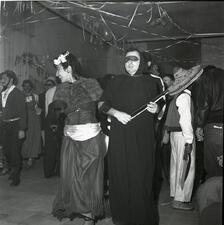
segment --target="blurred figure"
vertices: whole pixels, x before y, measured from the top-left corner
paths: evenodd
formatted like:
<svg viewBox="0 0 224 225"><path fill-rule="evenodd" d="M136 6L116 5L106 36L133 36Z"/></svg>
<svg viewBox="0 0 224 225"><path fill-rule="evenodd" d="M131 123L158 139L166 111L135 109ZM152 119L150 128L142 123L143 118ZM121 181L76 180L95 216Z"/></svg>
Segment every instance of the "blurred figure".
<svg viewBox="0 0 224 225"><path fill-rule="evenodd" d="M209 178L202 184L200 186L197 191L197 196L196 194L198 207L199 214L203 212L202 211L210 205L214 203L218 202L222 203L223 199L223 177L221 176L217 176L219 177L213 177Z"/></svg>
<svg viewBox="0 0 224 225"><path fill-rule="evenodd" d="M222 219L223 213L223 203L221 202L216 202L214 203L213 203L204 209L201 213L199 217L199 225L223 225Z"/></svg>
<svg viewBox="0 0 224 225"><path fill-rule="evenodd" d="M63 110L64 105L58 105L57 108L52 104L54 95L57 88L57 84L46 91L45 98L45 117L44 122L45 144L45 150L43 156L43 164L44 174L45 178L49 178L55 176L59 176L60 174L60 153L62 141L64 125L65 114L61 113Z"/></svg>
<svg viewBox="0 0 224 225"><path fill-rule="evenodd" d="M165 87L166 89L173 85L173 84L175 80L174 76L171 74L167 74L162 77L164 78L162 78L165 85Z"/></svg>
<svg viewBox="0 0 224 225"><path fill-rule="evenodd" d="M97 117L100 122L101 127L103 132L105 135L105 140L107 148L108 148L109 140L110 124L111 120L110 116L107 115L103 113L98 110ZM106 156L104 158L104 197L107 199L109 196L109 190L108 171L108 156L106 153ZM111 74L107 74L103 77L101 77L97 79L102 89L105 90L107 86L111 81L111 80L115 78L115 75Z"/></svg>
<svg viewBox="0 0 224 225"><path fill-rule="evenodd" d="M4 168L5 164L5 156L3 151L3 147L2 144L3 146L2 134L3 136L2 131L3 133L2 126L2 102L1 104L2 100L0 97L0 171L1 173ZM1 93L3 89L2 74L1 72L0 77L0 93Z"/></svg>
<svg viewBox="0 0 224 225"><path fill-rule="evenodd" d="M45 106L45 101L46 97L45 97L47 90L48 90L56 85L56 82L55 77L48 77L44 82L44 92L40 93L39 96L38 106L41 110L40 119L41 117L41 129L42 145L42 150L41 152L43 155L45 143L44 124L46 111Z"/></svg>
<svg viewBox="0 0 224 225"><path fill-rule="evenodd" d="M172 97L168 95L166 95L166 106L163 117L162 116L161 123L162 134L161 143L161 157L163 172L165 174L163 174L168 184L169 184L170 174L170 157L171 151L170 140L170 136L169 138L170 133L165 129L165 123L169 106L170 103L172 99ZM163 77L163 81L166 89L173 85L173 84L175 80L173 75L171 74L165 74ZM161 202L162 205L168 204L170 202L170 198L166 200Z"/></svg>
<svg viewBox="0 0 224 225"><path fill-rule="evenodd" d="M197 200L199 215L199 225L211 225L209 224L218 225L222 225L223 203L223 179L222 175L217 177L211 177L206 180L203 184L201 184L197 191Z"/></svg>
<svg viewBox="0 0 224 225"><path fill-rule="evenodd" d="M27 159L26 167L29 168L33 166L33 164L38 157L41 151L41 135L40 118L41 110L38 106L38 102L39 100L38 95L33 92L34 88L33 84L31 80L24 80L22 84L23 91L25 96L27 111L27 124L28 126L26 132L26 137L22 146L22 155L24 159Z"/></svg>
<svg viewBox="0 0 224 225"><path fill-rule="evenodd" d="M25 130L27 125L26 123L27 115L25 102L25 98L23 94L16 86L18 81L15 73L11 70L7 70L2 73L2 81L3 89L1 94L2 116L2 128L3 132L2 136L3 144L3 148L5 153L7 166L4 171L0 174L2 175L10 174L8 179L11 180L10 186L16 186L20 184L20 175L22 167L22 163L21 148L22 142L25 137Z"/></svg>
<svg viewBox="0 0 224 225"><path fill-rule="evenodd" d="M165 99L166 101L165 96L160 102L163 106L157 116L157 117L154 118L155 122L155 126L156 146L156 156L155 165L156 163L155 169L153 186L154 194L154 198L158 201L163 179L162 173L163 167L164 169L163 160L163 155L162 151L163 151L161 144L162 136L164 121L164 113L166 108ZM156 82L157 86L157 90L161 93L165 91L165 87L163 81L161 77L161 72L160 68L156 63L154 59L150 53L144 52L143 56L147 64L146 70L143 72L153 78Z"/></svg>
<svg viewBox="0 0 224 225"><path fill-rule="evenodd" d="M219 157L223 155L223 111L224 89L224 70L213 66L208 66L204 68L204 73L201 79L200 79L198 95L196 105L197 105L196 122L197 127L196 132L197 139L200 141L204 141L204 165L206 172L206 178L223 175L223 169L219 165Z"/></svg>

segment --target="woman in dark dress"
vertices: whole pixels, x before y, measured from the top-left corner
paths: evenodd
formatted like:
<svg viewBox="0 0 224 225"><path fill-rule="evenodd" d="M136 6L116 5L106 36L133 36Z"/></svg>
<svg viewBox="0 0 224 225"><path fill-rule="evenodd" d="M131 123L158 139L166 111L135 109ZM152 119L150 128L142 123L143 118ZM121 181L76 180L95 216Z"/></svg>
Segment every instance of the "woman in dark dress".
<svg viewBox="0 0 224 225"><path fill-rule="evenodd" d="M73 54L66 52L53 61L57 68L57 75L62 83L57 86L51 105L56 111L60 108L59 116L64 112L65 118L64 135L61 150L60 173L60 182L57 194L53 204L53 215L60 219L67 217L71 219L77 216L84 217L84 225L92 225L96 217L102 216L103 210L103 176L104 156L106 151L104 139L100 126L96 118L96 102L102 94L102 90L96 80L81 77L76 73L78 72L77 59ZM60 106L64 105L64 109Z"/></svg>
<svg viewBox="0 0 224 225"><path fill-rule="evenodd" d="M116 76L109 84L104 92L98 105L100 110L108 115L112 116L109 144L108 156L109 164L109 187L110 203L113 222L116 224L138 224L157 225L159 219L156 205L154 201L152 187L155 159L155 144L156 144L154 132L154 116L159 110L159 106L155 103L149 101L159 94L155 78L142 74L146 66L141 53L135 49L131 49L127 51L125 58L125 68L128 74ZM132 120L130 114L138 108L148 102L147 110Z"/></svg>

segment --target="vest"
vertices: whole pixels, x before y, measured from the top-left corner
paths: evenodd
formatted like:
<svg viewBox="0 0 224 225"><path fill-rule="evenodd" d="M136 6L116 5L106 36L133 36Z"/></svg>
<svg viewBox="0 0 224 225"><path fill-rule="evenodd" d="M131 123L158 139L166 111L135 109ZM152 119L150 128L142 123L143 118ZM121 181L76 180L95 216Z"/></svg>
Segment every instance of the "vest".
<svg viewBox="0 0 224 225"><path fill-rule="evenodd" d="M167 131L174 132L182 131L181 127L179 123L180 117L178 110L178 107L176 105L176 101L179 96L183 93L189 94L188 93L183 91L184 92L182 92L174 97L171 101L169 107L166 120L165 123L165 127ZM193 103L191 100L191 113L192 123L193 121Z"/></svg>

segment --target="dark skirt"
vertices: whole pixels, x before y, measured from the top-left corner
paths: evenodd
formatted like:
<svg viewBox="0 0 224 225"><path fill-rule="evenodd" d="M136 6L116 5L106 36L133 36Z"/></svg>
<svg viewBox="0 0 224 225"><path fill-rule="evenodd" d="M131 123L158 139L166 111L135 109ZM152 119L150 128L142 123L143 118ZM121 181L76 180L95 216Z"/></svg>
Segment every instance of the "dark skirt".
<svg viewBox="0 0 224 225"><path fill-rule="evenodd" d="M53 215L57 215L57 211L64 211L64 217L69 217L73 214L74 215L79 215L91 212L94 217L100 217L103 212L103 177L104 157L106 150L104 136L101 132L97 136L85 141L75 141L68 137L64 137L62 145L61 154L60 177L60 181L57 192L56 197L53 203Z"/></svg>

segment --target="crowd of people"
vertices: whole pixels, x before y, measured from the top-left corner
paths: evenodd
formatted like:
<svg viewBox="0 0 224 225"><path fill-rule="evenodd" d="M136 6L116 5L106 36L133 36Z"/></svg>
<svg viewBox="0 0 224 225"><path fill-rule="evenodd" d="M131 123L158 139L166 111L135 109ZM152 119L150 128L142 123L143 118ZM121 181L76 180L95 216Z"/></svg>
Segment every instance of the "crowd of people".
<svg viewBox="0 0 224 225"><path fill-rule="evenodd" d="M189 69L185 69L179 66L174 67L172 74L162 74L159 67L150 55L133 48L129 48L125 53L124 62L125 74L117 75L108 74L104 77L96 79L83 77L80 64L75 55L67 51L61 54L53 60L56 71L56 76L47 78L45 82L45 91L39 95L34 92L35 88L31 80L24 80L22 84L22 90L16 87L18 79L15 73L9 69L0 74L0 88L1 94L0 103L0 157L1 175L9 175L10 186L18 186L20 182L20 176L23 168L32 168L36 159L43 155L43 169L45 178L60 176L58 189L53 203L52 214L59 219L81 217L84 221L84 225L93 225L97 220L105 217L105 193L109 194L110 209L113 222L117 225L155 225L159 224L158 202L162 181L167 181L170 187L171 208L182 210L192 210L198 208L200 225L205 223L205 217L214 217L219 225L221 218L220 211L222 207L223 117L224 70L210 65L204 68L193 67ZM180 81L186 86L174 95L164 94L168 88L178 86ZM199 156L201 160L197 160L197 149L198 143L204 143L203 148ZM161 95L159 102L152 100ZM197 170L199 162L203 172ZM196 201L192 202L195 190Z"/></svg>

